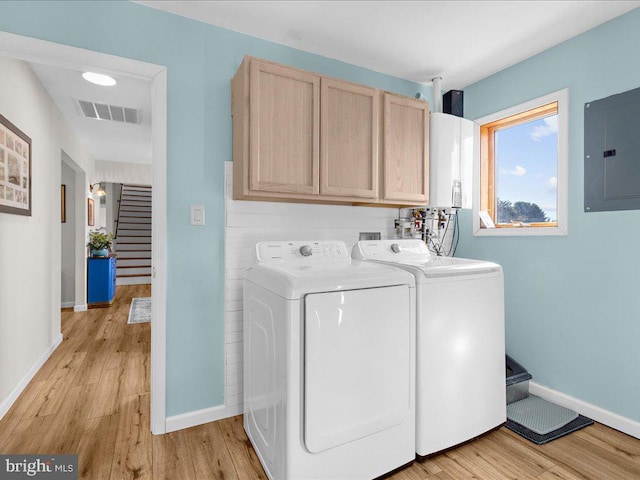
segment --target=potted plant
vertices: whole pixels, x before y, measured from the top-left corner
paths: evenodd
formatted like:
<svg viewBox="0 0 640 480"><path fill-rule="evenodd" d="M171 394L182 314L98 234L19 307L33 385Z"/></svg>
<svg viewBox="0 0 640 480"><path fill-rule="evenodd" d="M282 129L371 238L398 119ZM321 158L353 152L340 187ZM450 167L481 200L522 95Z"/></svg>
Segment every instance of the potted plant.
<svg viewBox="0 0 640 480"><path fill-rule="evenodd" d="M90 249L91 257L107 257L111 246L113 241L113 233L104 233L97 230L92 230L89 234L89 241L87 245Z"/></svg>

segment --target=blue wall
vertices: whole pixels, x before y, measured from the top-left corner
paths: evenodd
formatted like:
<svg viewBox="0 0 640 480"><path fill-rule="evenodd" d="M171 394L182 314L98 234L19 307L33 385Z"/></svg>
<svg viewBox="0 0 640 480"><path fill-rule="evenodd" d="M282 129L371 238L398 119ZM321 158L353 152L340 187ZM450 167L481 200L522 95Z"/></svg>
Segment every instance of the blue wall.
<svg viewBox="0 0 640 480"><path fill-rule="evenodd" d="M230 81L246 53L297 67L411 96L420 91L430 98L430 89L413 83L180 17L128 2L116 1L95 1L41 2L22 1L18 2L0 2L0 30L162 65L168 66L167 253L167 416L224 404L224 231L223 162L232 159L232 138L230 108ZM207 210L207 226L194 228L188 224L190 204L204 204Z"/></svg>
<svg viewBox="0 0 640 480"><path fill-rule="evenodd" d="M636 421L640 421L640 246L640 211L583 213L583 108L585 103L640 86L640 9L627 14L466 88L465 93L465 117L474 119L566 87L569 92L569 235L565 237L472 237L471 212L464 210L461 221L462 235L458 255L492 260L502 264L505 274L506 294L507 352L528 368L537 382Z"/></svg>

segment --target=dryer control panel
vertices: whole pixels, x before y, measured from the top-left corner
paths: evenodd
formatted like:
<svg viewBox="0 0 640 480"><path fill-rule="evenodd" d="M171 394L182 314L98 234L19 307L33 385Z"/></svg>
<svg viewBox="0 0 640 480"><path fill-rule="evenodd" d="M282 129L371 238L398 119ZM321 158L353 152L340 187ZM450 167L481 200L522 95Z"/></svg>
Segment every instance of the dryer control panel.
<svg viewBox="0 0 640 480"><path fill-rule="evenodd" d="M260 242L256 244L256 253L259 262L280 262L284 261L291 262L295 261L312 262L318 262L330 260L349 260L350 257L349 252L344 242L338 241L277 241L275 242Z"/></svg>

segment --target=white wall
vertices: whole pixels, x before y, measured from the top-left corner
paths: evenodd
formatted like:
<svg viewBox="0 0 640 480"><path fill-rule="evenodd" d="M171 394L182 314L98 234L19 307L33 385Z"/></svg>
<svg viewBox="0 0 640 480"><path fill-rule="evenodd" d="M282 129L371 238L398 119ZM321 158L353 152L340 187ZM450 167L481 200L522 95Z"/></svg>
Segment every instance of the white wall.
<svg viewBox="0 0 640 480"><path fill-rule="evenodd" d="M61 172L62 174L61 183L65 185L66 193L66 222L61 224L61 303L62 307L71 307L75 306L75 277L76 273L75 264L75 241L76 229L74 201L76 192L75 186L76 174L74 170L62 160L61 163Z"/></svg>
<svg viewBox="0 0 640 480"><path fill-rule="evenodd" d="M0 418L15 398L16 391L33 372L34 368L60 338L61 271L60 183L61 179L60 157L62 149L89 174L93 176L94 160L84 149L62 115L26 63L20 61L0 58L0 112L32 139L32 213L31 217L0 213ZM86 213L76 221L86 223ZM84 207L76 212L85 212Z"/></svg>
<svg viewBox="0 0 640 480"><path fill-rule="evenodd" d="M95 164L94 182L107 182L131 184L146 185L152 185L152 165L120 162L116 162L97 160Z"/></svg>
<svg viewBox="0 0 640 480"><path fill-rule="evenodd" d="M226 348L225 403L228 416L242 412L243 377L242 352L243 329L242 278L244 271L256 262L255 245L258 241L274 240L343 240L350 250L358 240L360 232L380 232L383 239L394 238L394 219L398 217L399 210L395 208L342 206L268 202L236 201L232 199L232 162L225 162L225 185L226 213L225 246L226 306L225 310Z"/></svg>

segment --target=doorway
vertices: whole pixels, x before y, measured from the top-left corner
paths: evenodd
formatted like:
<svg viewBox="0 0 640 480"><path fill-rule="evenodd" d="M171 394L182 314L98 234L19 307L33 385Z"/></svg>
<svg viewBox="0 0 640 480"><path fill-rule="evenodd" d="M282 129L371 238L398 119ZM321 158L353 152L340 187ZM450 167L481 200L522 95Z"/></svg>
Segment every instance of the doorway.
<svg viewBox="0 0 640 480"><path fill-rule="evenodd" d="M84 71L92 70L146 79L151 82L152 136L153 203L152 230L152 289L154 293L152 300L153 317L151 339L151 429L154 434L165 434L165 338L166 306L164 302L166 289L166 258L165 254L166 232L166 108L167 74L166 67L64 45L49 42L0 31L0 56L41 64ZM86 307L86 299L82 305L78 305L79 290L85 291L86 274L79 280L79 271L86 272L85 237L85 222L76 221L75 275L74 282L76 308ZM80 202L74 202L76 212L82 211L78 218L85 218L85 199L92 172L76 172L76 185L81 185L74 194L76 199L83 197ZM79 244L83 245L82 249L77 248Z"/></svg>

